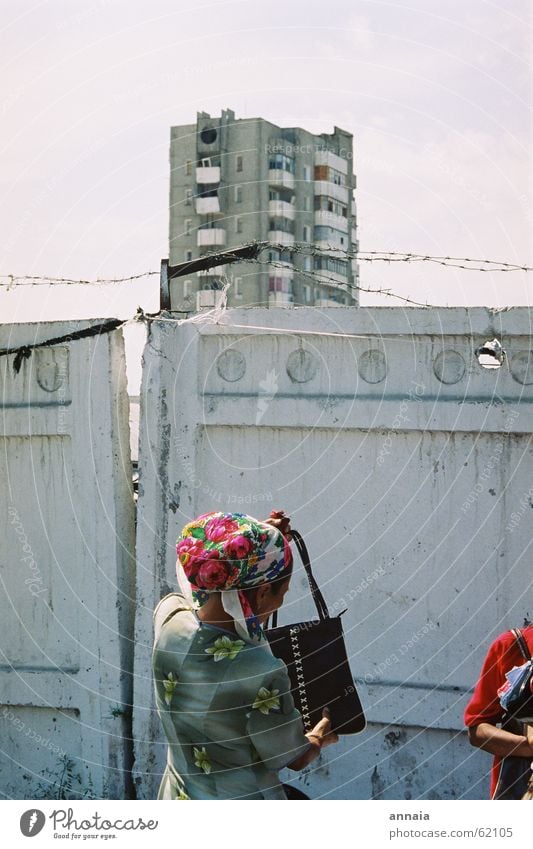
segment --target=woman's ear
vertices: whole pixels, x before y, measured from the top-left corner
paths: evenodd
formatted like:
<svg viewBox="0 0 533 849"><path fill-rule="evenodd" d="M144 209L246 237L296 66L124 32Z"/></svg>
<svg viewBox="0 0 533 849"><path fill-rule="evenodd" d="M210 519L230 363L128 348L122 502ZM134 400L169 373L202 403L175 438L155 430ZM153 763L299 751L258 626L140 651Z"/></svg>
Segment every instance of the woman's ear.
<svg viewBox="0 0 533 849"><path fill-rule="evenodd" d="M263 583L255 588L254 609L254 613L260 613L264 610L267 605L267 602L270 598L270 591L271 589L269 583Z"/></svg>

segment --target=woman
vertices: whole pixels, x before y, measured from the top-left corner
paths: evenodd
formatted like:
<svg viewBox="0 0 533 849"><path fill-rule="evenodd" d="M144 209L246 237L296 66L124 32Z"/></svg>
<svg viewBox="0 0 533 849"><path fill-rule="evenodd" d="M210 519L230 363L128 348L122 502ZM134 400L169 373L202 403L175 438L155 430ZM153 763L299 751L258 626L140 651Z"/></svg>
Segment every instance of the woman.
<svg viewBox="0 0 533 849"><path fill-rule="evenodd" d="M471 744L494 755L491 773L490 799L520 798L523 791L519 789L526 783L531 771L530 765L533 758L533 744L524 732L523 724L515 720L508 721L505 728L498 726L504 718L504 713L499 701L498 690L506 681L506 673L516 666L521 666L524 662L524 657L512 631L507 631L497 637L489 648L472 697L466 708L464 716ZM533 626L522 628L522 636L526 644L525 652L533 653ZM515 763L514 775L502 775L503 759L510 759ZM513 792L512 780L516 781L516 792ZM506 780L508 786L503 786Z"/></svg>
<svg viewBox="0 0 533 849"><path fill-rule="evenodd" d="M278 511L265 523L243 514L218 513L202 515L185 527L177 544L177 574L182 593L168 596L156 607L153 664L157 707L168 742L168 759L158 799L287 799L277 773L283 766L300 771L318 757L322 748L337 741L327 714L308 734L304 733L301 716L294 706L286 666L273 656L262 629L269 616L281 606L291 578L290 521Z"/></svg>

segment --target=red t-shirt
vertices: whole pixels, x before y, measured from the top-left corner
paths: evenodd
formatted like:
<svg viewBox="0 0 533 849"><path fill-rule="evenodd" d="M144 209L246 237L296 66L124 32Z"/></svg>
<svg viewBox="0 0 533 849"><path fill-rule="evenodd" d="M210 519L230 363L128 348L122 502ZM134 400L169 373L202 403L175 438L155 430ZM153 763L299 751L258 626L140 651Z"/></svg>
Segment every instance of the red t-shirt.
<svg viewBox="0 0 533 849"><path fill-rule="evenodd" d="M464 719L467 728L486 722L493 724L501 722L503 713L497 693L498 688L506 682L505 673L515 666L521 666L525 661L512 633L508 631L498 637L491 645L485 658L479 679L477 683L472 697L465 710ZM490 798L492 798L496 788L501 758L495 755L492 768ZM521 630L531 653L533 656L533 625Z"/></svg>

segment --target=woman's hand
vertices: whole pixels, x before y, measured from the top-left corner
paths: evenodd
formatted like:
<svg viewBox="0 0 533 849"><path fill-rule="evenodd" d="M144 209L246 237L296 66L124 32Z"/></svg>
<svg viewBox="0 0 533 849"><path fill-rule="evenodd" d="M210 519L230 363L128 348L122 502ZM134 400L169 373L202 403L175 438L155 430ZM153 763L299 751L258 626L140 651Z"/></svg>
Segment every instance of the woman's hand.
<svg viewBox="0 0 533 849"><path fill-rule="evenodd" d="M338 735L331 730L330 712L328 708L324 708L322 718L315 726L312 730L305 735L309 741L311 745L307 751L294 761L288 764L288 768L297 771L302 770L311 763L319 756L321 749L327 746L338 742Z"/></svg>
<svg viewBox="0 0 533 849"><path fill-rule="evenodd" d="M264 521L276 528L290 541L292 540L292 536L290 526L290 518L285 516L285 512L282 510L272 511L269 518Z"/></svg>
<svg viewBox="0 0 533 849"><path fill-rule="evenodd" d="M331 725L330 712L328 708L324 708L322 718L310 732L306 735L311 742L317 741L318 745L323 748L338 742L339 738L336 732L331 730Z"/></svg>

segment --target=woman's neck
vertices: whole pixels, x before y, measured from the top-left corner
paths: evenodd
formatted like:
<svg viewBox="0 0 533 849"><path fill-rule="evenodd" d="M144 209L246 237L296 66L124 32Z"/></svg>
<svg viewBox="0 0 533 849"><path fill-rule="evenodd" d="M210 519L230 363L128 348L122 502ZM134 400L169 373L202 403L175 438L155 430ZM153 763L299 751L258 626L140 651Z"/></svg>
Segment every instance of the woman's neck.
<svg viewBox="0 0 533 849"><path fill-rule="evenodd" d="M210 595L208 599L197 612L197 616L201 622L221 628L232 632L237 633L234 620L224 609L221 602L220 593Z"/></svg>

